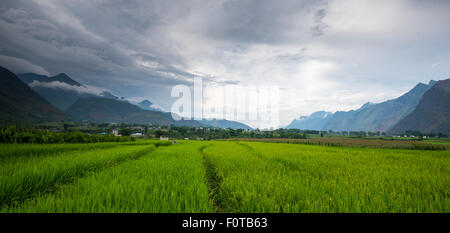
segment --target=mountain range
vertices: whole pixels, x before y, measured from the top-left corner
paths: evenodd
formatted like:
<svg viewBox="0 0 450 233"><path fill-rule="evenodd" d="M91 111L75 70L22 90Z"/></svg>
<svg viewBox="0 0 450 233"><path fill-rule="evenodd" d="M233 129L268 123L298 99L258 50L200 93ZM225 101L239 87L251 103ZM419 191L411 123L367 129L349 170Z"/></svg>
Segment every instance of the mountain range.
<svg viewBox="0 0 450 233"><path fill-rule="evenodd" d="M144 110L135 105L124 101L95 97L88 98L80 98L64 112L80 120L85 120L93 122L103 122L126 123L149 124L158 125L162 124L167 125L171 125L195 127L205 126L196 121L190 120L184 120L176 121L172 119L171 113L166 113L158 111Z"/></svg>
<svg viewBox="0 0 450 233"><path fill-rule="evenodd" d="M383 132L387 132L403 119L415 110L425 94L435 86L436 81L431 81L427 84L419 83L411 90L400 97L377 104L367 103L357 110L345 111L338 111L334 113L321 111L313 113L309 116L303 116L297 119L295 119L285 128L295 128L299 129L345 131L370 131L375 132L379 131ZM442 118L448 118L448 115L443 115ZM444 102L449 100L442 99Z"/></svg>
<svg viewBox="0 0 450 233"><path fill-rule="evenodd" d="M18 76L22 81L26 83L35 91L60 110L63 111L70 107L74 102L80 98L99 97L107 98L112 99L120 99L107 91L101 91L93 90L85 86L74 80L66 74L62 73L55 76L49 77L44 75L40 75L32 73L27 73L25 74L18 74Z"/></svg>
<svg viewBox="0 0 450 233"><path fill-rule="evenodd" d="M95 122L134 123L161 125L172 125L194 127L211 127L241 129L252 129L249 126L242 123L225 120L203 120L199 121L191 120L174 121L170 112L165 112L156 105L148 100L144 100L136 104L133 104L122 97L118 97L106 91L102 91L88 87L76 81L64 73L49 77L49 76L30 73L16 75L2 67L1 77L4 82L1 89L3 96L2 101L3 110L0 121L5 124L9 124L25 122L32 124L39 122L52 121L58 119L62 119L83 120ZM7 99L13 99L13 97L23 99L19 104L12 103ZM54 116L50 114L45 115L36 108L42 109L45 112L55 112ZM39 103L26 98L29 95L33 95L33 100L39 100ZM22 86L18 89L26 89L26 91L20 91L10 87ZM31 107L27 111L26 107Z"/></svg>
<svg viewBox="0 0 450 233"><path fill-rule="evenodd" d="M159 107L148 100L144 100L136 104L132 104L122 97L118 97L108 92L85 86L63 73L51 77L32 73L16 75L4 68L0 68L0 105L2 109L0 116L1 125L16 124L31 124L61 120L83 120L95 122L136 123L159 125L165 124L195 127L207 126L220 128L251 129L248 125L239 122L224 120L188 120L176 121L172 119L171 113L162 111ZM418 130L422 132L433 132L450 133L450 124L449 120L450 112L450 79L437 82L432 80L427 84L420 83L400 97L380 103L366 103L358 109L349 111L338 111L334 113L323 111L316 112L308 116L303 116L293 120L286 128L317 130L350 131L379 131L393 133L401 133L407 130Z"/></svg>
<svg viewBox="0 0 450 233"><path fill-rule="evenodd" d="M27 125L51 121L54 121L68 119L68 116L50 104L49 102L34 91L26 84L19 79L15 74L0 66L0 105L1 109L0 116L0 124L3 125L17 124L22 125Z"/></svg>

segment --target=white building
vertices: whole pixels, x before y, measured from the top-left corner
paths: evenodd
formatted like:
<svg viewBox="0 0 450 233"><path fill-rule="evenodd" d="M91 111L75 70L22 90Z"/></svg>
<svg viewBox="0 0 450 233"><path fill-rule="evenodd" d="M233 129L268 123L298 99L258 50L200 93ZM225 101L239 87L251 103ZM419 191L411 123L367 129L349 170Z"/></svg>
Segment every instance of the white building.
<svg viewBox="0 0 450 233"><path fill-rule="evenodd" d="M161 135L160 138L160 140L169 140L169 136L167 135Z"/></svg>
<svg viewBox="0 0 450 233"><path fill-rule="evenodd" d="M116 129L113 129L112 132L113 135L116 136L120 136L119 133L120 132Z"/></svg>

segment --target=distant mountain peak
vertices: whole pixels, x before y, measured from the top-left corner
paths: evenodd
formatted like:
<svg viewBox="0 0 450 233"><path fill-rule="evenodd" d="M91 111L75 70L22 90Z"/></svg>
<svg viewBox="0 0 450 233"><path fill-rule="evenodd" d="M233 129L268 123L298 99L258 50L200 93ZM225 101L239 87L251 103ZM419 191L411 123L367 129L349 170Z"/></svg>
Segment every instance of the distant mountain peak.
<svg viewBox="0 0 450 233"><path fill-rule="evenodd" d="M55 76L47 78L49 82L56 81L57 81L69 84L69 85L80 86L84 86L78 82L74 80L66 74L65 73L61 73Z"/></svg>
<svg viewBox="0 0 450 233"><path fill-rule="evenodd" d="M108 99L112 99L117 100L118 98L118 97L114 95L107 91L102 91L104 92L100 93L100 96Z"/></svg>
<svg viewBox="0 0 450 233"><path fill-rule="evenodd" d="M76 81L71 78L71 77L64 73L61 73L51 77L45 75L41 75L33 73L24 73L26 74L21 74L17 75L21 80L28 84L32 83L33 81L44 82L48 82L46 83L57 81L68 84L74 86L79 86L79 87L83 86L83 85Z"/></svg>
<svg viewBox="0 0 450 233"><path fill-rule="evenodd" d="M139 101L139 105L145 105L149 106L153 104L153 103L146 99L147 100L144 100L140 102Z"/></svg>
<svg viewBox="0 0 450 233"><path fill-rule="evenodd" d="M64 110L71 106L77 99L81 98L96 97L100 97L104 98L117 100L119 98L107 91L101 91L97 88L92 88L84 85L74 80L69 76L65 73L60 73L54 76L50 77L44 75L40 75L31 73L27 73L18 75L18 76L23 82L27 83L30 87L54 106L61 110Z"/></svg>
<svg viewBox="0 0 450 233"><path fill-rule="evenodd" d="M163 112L163 110L157 105L156 105L150 101L146 99L142 101L137 104L141 109L154 111L158 111Z"/></svg>

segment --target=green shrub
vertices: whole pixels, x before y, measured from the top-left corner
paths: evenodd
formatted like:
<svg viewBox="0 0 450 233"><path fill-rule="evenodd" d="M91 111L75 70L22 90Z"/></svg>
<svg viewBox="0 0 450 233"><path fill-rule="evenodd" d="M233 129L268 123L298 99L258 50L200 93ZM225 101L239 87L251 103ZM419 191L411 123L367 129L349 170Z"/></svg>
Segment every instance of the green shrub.
<svg viewBox="0 0 450 233"><path fill-rule="evenodd" d="M76 131L74 132L54 132L46 130L34 129L28 129L18 128L15 126L10 126L6 128L0 128L0 143L24 143L43 144L66 143L84 143L107 142L120 142L135 141L136 139L132 137L125 136L121 137L116 137L113 135L91 135Z"/></svg>

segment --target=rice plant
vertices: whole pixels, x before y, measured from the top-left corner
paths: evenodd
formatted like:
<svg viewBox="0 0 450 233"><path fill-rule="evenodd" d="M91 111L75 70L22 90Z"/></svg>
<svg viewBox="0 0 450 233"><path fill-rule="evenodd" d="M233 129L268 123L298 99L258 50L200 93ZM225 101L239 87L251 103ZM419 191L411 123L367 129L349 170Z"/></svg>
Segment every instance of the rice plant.
<svg viewBox="0 0 450 233"><path fill-rule="evenodd" d="M204 150L207 155L214 164L222 181L219 194L223 210L234 212L395 212L450 212L449 190L450 184L450 156L448 152L399 150L356 148L329 148L331 147L284 144L240 142L236 143L218 142Z"/></svg>
<svg viewBox="0 0 450 233"><path fill-rule="evenodd" d="M151 144L145 145L126 146L107 148L92 148L89 150L77 150L58 153L51 156L23 156L13 157L10 162L4 162L0 164L0 206L10 205L35 196L40 193L45 192L50 192L56 189L58 185L71 182L75 179L105 168L114 166L128 159L134 159L156 148Z"/></svg>
<svg viewBox="0 0 450 233"><path fill-rule="evenodd" d="M95 173L90 176L80 179L69 185L63 186L59 192L40 196L23 204L20 208L6 210L14 212L79 212L83 213L98 212L157 212L161 213L176 212L212 212L212 203L209 198L204 169L202 163L202 157L198 149L201 145L193 144L185 144L181 145L159 148L154 152L137 160L127 162L110 169Z"/></svg>
<svg viewBox="0 0 450 233"><path fill-rule="evenodd" d="M182 141L174 145L168 142L142 140L130 143L75 145L9 145L0 149L4 154L0 156L0 199L3 212L156 212L160 213L185 212L272 212L313 213L344 212L360 213L371 212L381 213L390 212L450 212L450 153L446 150L439 151L377 148L343 147L279 143L231 141Z"/></svg>

